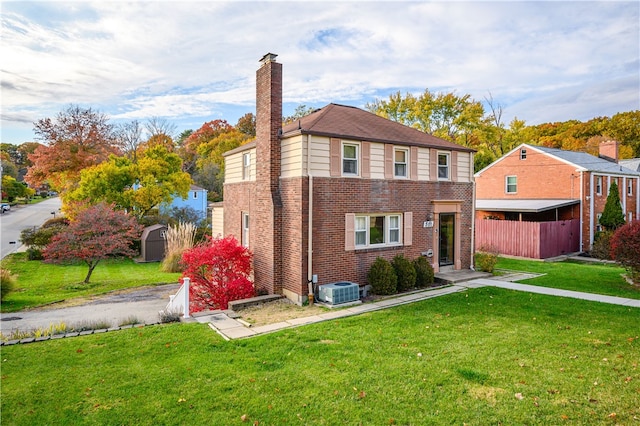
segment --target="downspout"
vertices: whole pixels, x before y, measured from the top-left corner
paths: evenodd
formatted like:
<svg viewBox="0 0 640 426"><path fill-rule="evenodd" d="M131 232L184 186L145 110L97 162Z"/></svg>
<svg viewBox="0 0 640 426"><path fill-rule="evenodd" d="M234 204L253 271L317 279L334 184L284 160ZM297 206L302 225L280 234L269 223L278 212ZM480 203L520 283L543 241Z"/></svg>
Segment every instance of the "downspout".
<svg viewBox="0 0 640 426"><path fill-rule="evenodd" d="M476 210L475 206L476 198L476 185L474 175L474 158L473 151L470 155L470 177L472 184L472 206L471 229L471 245L470 249L471 253L470 264L470 269L475 271L475 260L474 256L475 252L475 232Z"/></svg>
<svg viewBox="0 0 640 426"><path fill-rule="evenodd" d="M584 205L584 171L580 171L580 195L579 212L580 230L579 234L580 252L584 251L583 231L583 227L584 223L583 224L584 215L583 217L584 211L583 213Z"/></svg>
<svg viewBox="0 0 640 426"><path fill-rule="evenodd" d="M308 286L308 290L309 304L311 305L314 301L313 278L313 256L312 252L313 242L313 177L311 173L311 135L307 134L307 169L309 198L308 205L308 249L307 256L308 260L307 264Z"/></svg>
<svg viewBox="0 0 640 426"><path fill-rule="evenodd" d="M590 172L590 189L589 194L590 194L589 198L590 202L589 228L589 243L590 249L593 242L594 236L594 216L595 218L594 209L594 191L593 187L594 181L594 174Z"/></svg>

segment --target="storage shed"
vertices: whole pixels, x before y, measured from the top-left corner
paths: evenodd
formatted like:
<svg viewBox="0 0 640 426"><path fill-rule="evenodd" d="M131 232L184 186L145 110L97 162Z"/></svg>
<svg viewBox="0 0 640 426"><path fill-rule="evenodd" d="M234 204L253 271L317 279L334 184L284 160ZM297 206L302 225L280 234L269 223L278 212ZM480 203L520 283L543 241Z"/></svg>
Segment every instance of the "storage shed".
<svg viewBox="0 0 640 426"><path fill-rule="evenodd" d="M167 225L157 224L146 227L143 231L141 238L141 262L147 262L162 261L165 255L165 237L167 229Z"/></svg>

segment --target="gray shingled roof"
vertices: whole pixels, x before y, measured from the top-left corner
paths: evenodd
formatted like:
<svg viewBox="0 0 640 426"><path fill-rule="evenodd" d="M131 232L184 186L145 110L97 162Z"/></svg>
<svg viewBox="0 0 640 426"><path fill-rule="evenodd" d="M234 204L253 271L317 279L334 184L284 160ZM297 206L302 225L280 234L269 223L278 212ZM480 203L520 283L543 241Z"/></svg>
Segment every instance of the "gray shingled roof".
<svg viewBox="0 0 640 426"><path fill-rule="evenodd" d="M640 158L632 158L634 159L630 159L620 160L619 163L621 165L629 169L640 172Z"/></svg>
<svg viewBox="0 0 640 426"><path fill-rule="evenodd" d="M629 169L619 164L611 162L584 152L577 152L539 146L527 145L533 148L571 163L588 171L595 172L612 173L629 175L640 176L640 172Z"/></svg>
<svg viewBox="0 0 640 426"><path fill-rule="evenodd" d="M445 140L379 116L359 108L332 103L296 121L283 126L283 137L291 136L297 134L307 134L345 139L359 140L417 146L469 152L473 152L474 150Z"/></svg>

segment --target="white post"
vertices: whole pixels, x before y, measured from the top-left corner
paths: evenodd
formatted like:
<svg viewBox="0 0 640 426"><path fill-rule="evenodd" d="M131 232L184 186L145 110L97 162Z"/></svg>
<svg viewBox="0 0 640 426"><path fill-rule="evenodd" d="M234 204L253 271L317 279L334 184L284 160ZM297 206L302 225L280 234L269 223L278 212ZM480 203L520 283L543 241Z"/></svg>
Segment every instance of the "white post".
<svg viewBox="0 0 640 426"><path fill-rule="evenodd" d="M184 318L188 318L190 317L189 310L189 292L190 278L185 277L183 280L183 290L184 294L183 307L183 316Z"/></svg>

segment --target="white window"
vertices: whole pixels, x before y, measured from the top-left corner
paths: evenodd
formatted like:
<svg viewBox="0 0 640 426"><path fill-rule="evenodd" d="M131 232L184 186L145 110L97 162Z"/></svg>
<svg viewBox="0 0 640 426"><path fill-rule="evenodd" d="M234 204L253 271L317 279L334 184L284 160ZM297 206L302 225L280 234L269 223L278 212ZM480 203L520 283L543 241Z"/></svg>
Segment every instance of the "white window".
<svg viewBox="0 0 640 426"><path fill-rule="evenodd" d="M598 195L602 195L602 176L596 176L596 194Z"/></svg>
<svg viewBox="0 0 640 426"><path fill-rule="evenodd" d="M356 248L378 247L388 245L397 245L401 244L401 235L400 231L401 223L401 216L398 214L390 215L361 215L355 217L355 244Z"/></svg>
<svg viewBox="0 0 640 426"><path fill-rule="evenodd" d="M628 179L627 182L627 193L629 196L633 195L633 181L630 179Z"/></svg>
<svg viewBox="0 0 640 426"><path fill-rule="evenodd" d="M249 180L250 178L251 157L251 153L244 153L243 156L243 174L242 176L243 180Z"/></svg>
<svg viewBox="0 0 640 426"><path fill-rule="evenodd" d="M249 214L247 213L242 213L242 240L241 242L244 247L249 247L249 233L250 227Z"/></svg>
<svg viewBox="0 0 640 426"><path fill-rule="evenodd" d="M450 155L447 153L438 153L438 180L449 180L449 166L450 168L449 161Z"/></svg>
<svg viewBox="0 0 640 426"><path fill-rule="evenodd" d="M408 160L408 150L404 149L394 149L394 177L407 178Z"/></svg>
<svg viewBox="0 0 640 426"><path fill-rule="evenodd" d="M633 212L629 211L631 212L628 212L628 220L627 222L629 223L633 221Z"/></svg>
<svg viewBox="0 0 640 426"><path fill-rule="evenodd" d="M194 191L193 194L193 199L197 199L197 191Z"/></svg>
<svg viewBox="0 0 640 426"><path fill-rule="evenodd" d="M506 176L506 193L510 194L511 193L516 193L517 191L517 177L515 176Z"/></svg>
<svg viewBox="0 0 640 426"><path fill-rule="evenodd" d="M358 150L359 146L355 144L343 144L342 149L342 169L343 175L358 175Z"/></svg>
<svg viewBox="0 0 640 426"><path fill-rule="evenodd" d="M600 225L600 221L602 214L603 213L598 213L597 216L596 228L596 232L598 232L602 231L602 226Z"/></svg>
<svg viewBox="0 0 640 426"><path fill-rule="evenodd" d="M520 158L521 160L525 160L527 156L527 153L526 149L522 148L520 151Z"/></svg>

